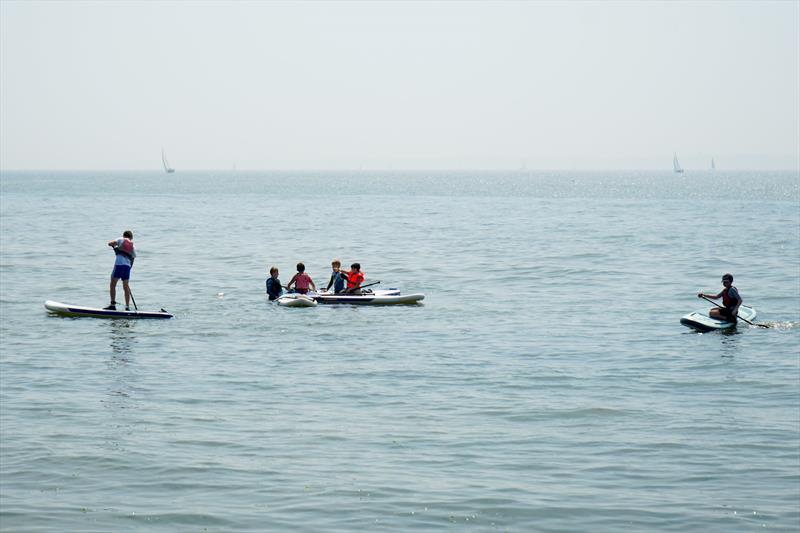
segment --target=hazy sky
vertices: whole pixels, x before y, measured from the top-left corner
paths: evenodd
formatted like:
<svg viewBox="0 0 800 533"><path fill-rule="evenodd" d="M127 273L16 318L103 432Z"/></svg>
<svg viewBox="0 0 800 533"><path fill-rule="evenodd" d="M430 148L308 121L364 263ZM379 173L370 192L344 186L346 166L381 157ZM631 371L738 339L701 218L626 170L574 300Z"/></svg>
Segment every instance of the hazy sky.
<svg viewBox="0 0 800 533"><path fill-rule="evenodd" d="M712 156L720 168L800 168L800 2L626 2L622 3L338 2L23 2L0 0L0 169L158 169L162 145L176 169L292 169L419 168L500 169L670 168L674 150L686 168L708 168Z"/></svg>

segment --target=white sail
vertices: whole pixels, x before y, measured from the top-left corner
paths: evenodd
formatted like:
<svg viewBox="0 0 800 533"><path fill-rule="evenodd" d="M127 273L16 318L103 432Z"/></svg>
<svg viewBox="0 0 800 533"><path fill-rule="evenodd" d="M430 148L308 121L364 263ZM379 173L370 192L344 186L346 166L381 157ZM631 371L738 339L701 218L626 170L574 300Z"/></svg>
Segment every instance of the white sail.
<svg viewBox="0 0 800 533"><path fill-rule="evenodd" d="M677 156L674 152L673 163L674 172L679 173L683 173L683 170L680 165Z"/></svg>
<svg viewBox="0 0 800 533"><path fill-rule="evenodd" d="M165 154L163 147L162 148L162 162L165 172L169 173L173 173L174 169L170 166Z"/></svg>

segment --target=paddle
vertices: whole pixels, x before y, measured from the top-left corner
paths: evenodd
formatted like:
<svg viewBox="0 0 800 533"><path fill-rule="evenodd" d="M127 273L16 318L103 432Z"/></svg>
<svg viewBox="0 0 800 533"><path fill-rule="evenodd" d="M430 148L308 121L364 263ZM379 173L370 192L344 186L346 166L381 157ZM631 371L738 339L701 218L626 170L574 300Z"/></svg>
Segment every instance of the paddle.
<svg viewBox="0 0 800 533"><path fill-rule="evenodd" d="M379 280L365 285L361 285L358 289L363 289L363 288L379 284L381 281ZM352 289L346 289L340 294L348 294L352 293Z"/></svg>
<svg viewBox="0 0 800 533"><path fill-rule="evenodd" d="M737 318L741 319L742 320L751 325L760 327L764 328L768 328L771 326L764 324L757 324L750 321L741 317L737 312ZM703 299L713 304L719 308L723 309L725 308L712 300L704 296L699 296Z"/></svg>
<svg viewBox="0 0 800 533"><path fill-rule="evenodd" d="M135 309L138 313L138 306L137 306L131 290L129 289L128 291L135 308Z"/></svg>

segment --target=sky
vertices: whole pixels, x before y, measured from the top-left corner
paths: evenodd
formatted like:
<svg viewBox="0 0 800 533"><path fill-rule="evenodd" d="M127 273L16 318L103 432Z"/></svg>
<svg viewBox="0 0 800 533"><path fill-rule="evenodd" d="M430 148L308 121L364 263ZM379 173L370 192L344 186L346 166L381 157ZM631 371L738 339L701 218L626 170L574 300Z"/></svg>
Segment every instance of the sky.
<svg viewBox="0 0 800 533"><path fill-rule="evenodd" d="M670 169L675 151L685 169L708 169L713 156L718 169L800 169L800 1L758 2L229 2L27 2L0 0L0 170L158 170L163 146L175 169L397 169Z"/></svg>

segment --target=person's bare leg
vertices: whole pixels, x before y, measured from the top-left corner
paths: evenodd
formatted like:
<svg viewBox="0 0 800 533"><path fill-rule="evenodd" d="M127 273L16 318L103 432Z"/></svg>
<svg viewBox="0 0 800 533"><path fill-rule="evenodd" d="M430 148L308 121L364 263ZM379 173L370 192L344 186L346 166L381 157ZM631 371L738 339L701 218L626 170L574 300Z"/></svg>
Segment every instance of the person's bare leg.
<svg viewBox="0 0 800 533"><path fill-rule="evenodd" d="M709 316L714 319L727 320L729 319L727 315L723 314L721 309L717 308L712 308L709 312Z"/></svg>
<svg viewBox="0 0 800 533"><path fill-rule="evenodd" d="M118 278L111 278L109 290L110 290L110 304L113 305L115 304L116 288Z"/></svg>
<svg viewBox="0 0 800 533"><path fill-rule="evenodd" d="M129 280L123 279L122 281L123 285L125 301L125 305L128 309L130 305L130 295Z"/></svg>

